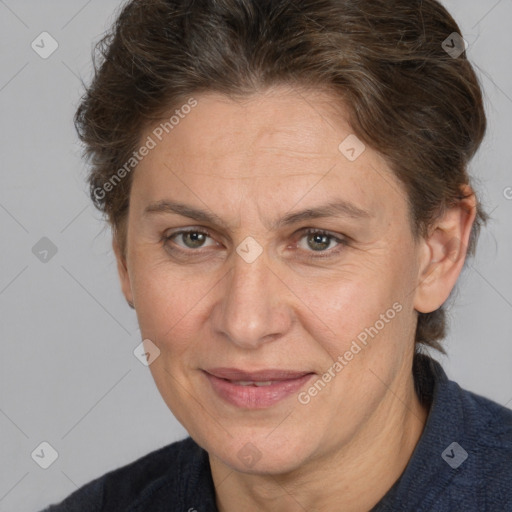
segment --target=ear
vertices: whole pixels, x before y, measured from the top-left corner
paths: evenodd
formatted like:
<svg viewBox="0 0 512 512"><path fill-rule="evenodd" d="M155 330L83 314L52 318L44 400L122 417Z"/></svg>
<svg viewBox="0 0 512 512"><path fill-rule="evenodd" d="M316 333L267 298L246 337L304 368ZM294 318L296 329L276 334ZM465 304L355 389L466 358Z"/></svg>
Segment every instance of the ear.
<svg viewBox="0 0 512 512"><path fill-rule="evenodd" d="M469 184L461 187L461 195L465 197L456 205L448 209L444 213L433 225L429 236L421 241L421 251L422 255L414 301L414 307L418 312L427 313L437 310L448 298L457 281L465 261L471 231L476 215L477 204L475 195Z"/></svg>
<svg viewBox="0 0 512 512"><path fill-rule="evenodd" d="M133 296L131 288L130 278L128 272L126 259L122 252L119 242L116 236L114 234L112 243L113 249L116 257L117 263L117 267L121 285L122 292L130 306L133 307Z"/></svg>

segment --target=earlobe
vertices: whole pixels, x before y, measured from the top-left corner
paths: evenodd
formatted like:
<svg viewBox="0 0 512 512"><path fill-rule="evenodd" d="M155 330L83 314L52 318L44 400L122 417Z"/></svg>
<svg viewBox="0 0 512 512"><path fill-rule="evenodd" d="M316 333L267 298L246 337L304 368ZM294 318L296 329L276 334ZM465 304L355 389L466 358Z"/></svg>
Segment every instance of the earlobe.
<svg viewBox="0 0 512 512"><path fill-rule="evenodd" d="M130 307L134 308L133 296L131 288L131 284L127 264L126 259L122 252L120 245L115 235L114 234L112 242L112 246L116 257L117 262L117 266L122 292L124 296Z"/></svg>
<svg viewBox="0 0 512 512"><path fill-rule="evenodd" d="M424 252L418 275L418 282L415 294L414 307L418 312L427 313L437 310L448 298L462 270L465 260L472 227L476 216L476 198L469 185L462 189L463 197L456 206L447 209L431 228L429 236L422 241Z"/></svg>

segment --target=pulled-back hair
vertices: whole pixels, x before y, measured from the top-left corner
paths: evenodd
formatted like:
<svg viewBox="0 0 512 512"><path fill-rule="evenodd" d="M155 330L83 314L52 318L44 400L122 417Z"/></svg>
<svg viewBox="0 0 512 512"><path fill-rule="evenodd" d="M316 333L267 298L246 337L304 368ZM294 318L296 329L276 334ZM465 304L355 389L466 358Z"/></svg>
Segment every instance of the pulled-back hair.
<svg viewBox="0 0 512 512"><path fill-rule="evenodd" d="M353 133L368 146L379 152L402 183L407 193L412 231L415 238L426 236L432 223L444 210L461 200L461 185L470 184L467 166L482 141L487 126L479 82L462 48L458 55L445 49L460 46L460 28L437 0L132 0L125 4L110 31L96 46L94 78L76 112L75 123L90 163L89 185L92 200L106 216L124 252L126 224L132 173L124 173L114 186L104 187L125 164L140 144L141 134L150 125L201 92L218 92L232 97L250 95L274 85L289 85L304 88L328 89L346 110ZM444 351L439 341L446 335L445 311L442 307L431 313L419 313L415 341ZM473 254L481 225L488 219L478 202L476 219L471 233L468 254Z"/></svg>

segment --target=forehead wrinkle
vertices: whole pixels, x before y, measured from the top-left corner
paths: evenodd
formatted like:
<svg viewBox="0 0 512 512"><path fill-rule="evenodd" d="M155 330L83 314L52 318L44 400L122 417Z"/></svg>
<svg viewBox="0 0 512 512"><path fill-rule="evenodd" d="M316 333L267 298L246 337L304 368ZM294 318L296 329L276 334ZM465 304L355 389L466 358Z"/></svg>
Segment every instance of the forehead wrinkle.
<svg viewBox="0 0 512 512"><path fill-rule="evenodd" d="M333 217L347 217L352 219L365 220L371 219L374 215L370 211L362 209L351 203L342 199L338 199L329 203L304 209L300 211L288 213L282 217L266 220L259 210L259 215L263 223L268 230L277 230L289 225L295 224L306 220ZM167 214L176 214L202 222L206 222L226 229L230 229L230 224L213 212L182 203L167 199L150 203L144 210L144 215L169 213Z"/></svg>

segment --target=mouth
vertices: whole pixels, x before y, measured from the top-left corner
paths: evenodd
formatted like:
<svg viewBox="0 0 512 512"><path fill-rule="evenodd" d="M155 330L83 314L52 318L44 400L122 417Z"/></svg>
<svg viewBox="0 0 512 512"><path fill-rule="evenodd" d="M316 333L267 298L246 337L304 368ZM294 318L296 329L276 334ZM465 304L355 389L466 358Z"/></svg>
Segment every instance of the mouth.
<svg viewBox="0 0 512 512"><path fill-rule="evenodd" d="M314 373L310 372L272 369L250 372L232 368L215 368L202 371L209 382L215 394L224 401L239 408L252 409L260 409L267 408L294 394L307 383Z"/></svg>

